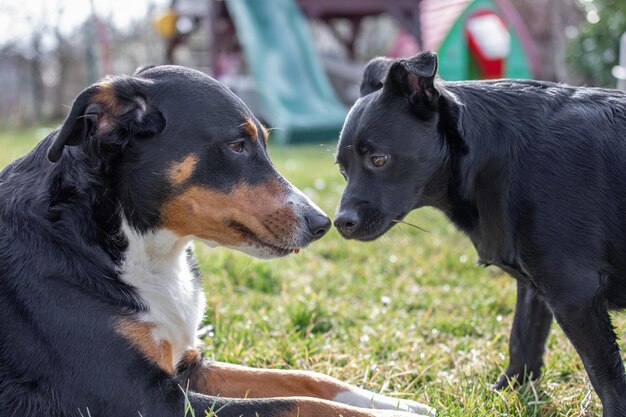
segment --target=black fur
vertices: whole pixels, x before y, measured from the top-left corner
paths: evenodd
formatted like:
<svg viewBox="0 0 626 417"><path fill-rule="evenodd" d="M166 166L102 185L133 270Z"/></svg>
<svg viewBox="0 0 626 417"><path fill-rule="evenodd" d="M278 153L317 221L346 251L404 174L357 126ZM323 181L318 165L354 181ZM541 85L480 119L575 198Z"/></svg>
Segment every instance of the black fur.
<svg viewBox="0 0 626 417"><path fill-rule="evenodd" d="M379 57L371 60L365 68L362 80L360 86L360 95L364 96L381 88L392 60L384 57Z"/></svg>
<svg viewBox="0 0 626 417"><path fill-rule="evenodd" d="M521 379L525 372L539 377L545 344L553 314L580 354L592 383L603 404L605 417L626 416L626 377L607 310L626 307L626 139L626 93L594 88L577 88L547 82L520 80L504 80L465 82L435 81L436 55L425 52L410 59L386 62L390 67L382 87L359 99L349 114L339 141L337 159L348 182L334 223L344 237L370 241L380 236L411 210L428 204L442 210L472 241L483 264L495 264L518 279L518 298L511 337L509 369L496 385L503 388L513 376ZM382 167L374 167L371 158L382 155L389 157Z"/></svg>

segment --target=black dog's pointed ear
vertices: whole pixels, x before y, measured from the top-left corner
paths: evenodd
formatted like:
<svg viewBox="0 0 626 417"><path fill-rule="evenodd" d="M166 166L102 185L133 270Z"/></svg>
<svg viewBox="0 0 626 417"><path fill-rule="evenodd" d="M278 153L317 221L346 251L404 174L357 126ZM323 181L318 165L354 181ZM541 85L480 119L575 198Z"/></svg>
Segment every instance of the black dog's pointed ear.
<svg viewBox="0 0 626 417"><path fill-rule="evenodd" d="M129 77L116 77L93 85L84 90L75 100L67 117L48 150L48 159L52 162L59 161L65 146L76 146L91 138L95 138L102 143L123 145L133 136L143 138L153 136L161 131L165 125L165 121L161 113L147 102L144 81Z"/></svg>
<svg viewBox="0 0 626 417"><path fill-rule="evenodd" d="M434 110L438 101L440 94L435 84L435 80L438 64L437 55L433 52L427 51L419 54L411 58L398 60L393 63L389 69L387 76L384 82L384 88L393 92L393 93L405 95L408 97L412 105L418 110L427 109Z"/></svg>
<svg viewBox="0 0 626 417"><path fill-rule="evenodd" d="M362 80L360 86L360 97L363 97L382 88L384 80L390 67L394 61L392 59L384 57L378 57L369 61L365 67Z"/></svg>

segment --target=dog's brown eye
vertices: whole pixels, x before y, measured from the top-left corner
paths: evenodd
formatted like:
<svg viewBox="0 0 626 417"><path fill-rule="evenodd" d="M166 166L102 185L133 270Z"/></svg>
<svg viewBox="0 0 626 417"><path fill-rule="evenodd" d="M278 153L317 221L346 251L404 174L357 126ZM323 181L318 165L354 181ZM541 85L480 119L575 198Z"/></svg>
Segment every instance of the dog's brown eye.
<svg viewBox="0 0 626 417"><path fill-rule="evenodd" d="M388 156L386 155L378 155L371 157L371 161L374 166L377 167L382 167L386 162L388 158Z"/></svg>
<svg viewBox="0 0 626 417"><path fill-rule="evenodd" d="M241 153L243 151L244 147L244 141L235 141L233 142L229 142L228 145L230 149L237 153Z"/></svg>

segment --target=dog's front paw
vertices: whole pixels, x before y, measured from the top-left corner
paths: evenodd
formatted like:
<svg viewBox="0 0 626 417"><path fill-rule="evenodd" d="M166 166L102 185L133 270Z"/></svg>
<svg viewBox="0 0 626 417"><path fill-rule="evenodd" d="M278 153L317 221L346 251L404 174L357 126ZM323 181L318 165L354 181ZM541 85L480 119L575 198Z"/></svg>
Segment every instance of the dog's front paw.
<svg viewBox="0 0 626 417"><path fill-rule="evenodd" d="M410 400L389 398L390 397L383 397L388 400L396 403L397 409L401 411L405 411L431 417L435 417L436 413L434 408L418 402Z"/></svg>
<svg viewBox="0 0 626 417"><path fill-rule="evenodd" d="M347 391L343 391L336 395L334 401L358 407L375 409L378 411L396 411L404 413L411 413L423 416L434 417L436 413L435 409L426 405L415 401L395 398L373 393L369 391L354 387ZM387 414L390 416L394 414Z"/></svg>

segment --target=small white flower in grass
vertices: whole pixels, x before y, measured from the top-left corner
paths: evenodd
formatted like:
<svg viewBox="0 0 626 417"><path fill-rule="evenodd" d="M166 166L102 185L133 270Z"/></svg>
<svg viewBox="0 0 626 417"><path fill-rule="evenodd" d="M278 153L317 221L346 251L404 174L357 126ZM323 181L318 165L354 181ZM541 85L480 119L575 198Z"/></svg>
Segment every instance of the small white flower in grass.
<svg viewBox="0 0 626 417"><path fill-rule="evenodd" d="M395 255L390 255L389 258L389 262L392 263L396 263L397 261L397 256Z"/></svg>
<svg viewBox="0 0 626 417"><path fill-rule="evenodd" d="M468 256L464 254L459 257L459 261L464 264L467 263L468 259Z"/></svg>
<svg viewBox="0 0 626 417"><path fill-rule="evenodd" d="M380 300L381 300L382 304L386 306L390 304L391 302L391 298L388 296L382 296Z"/></svg>

